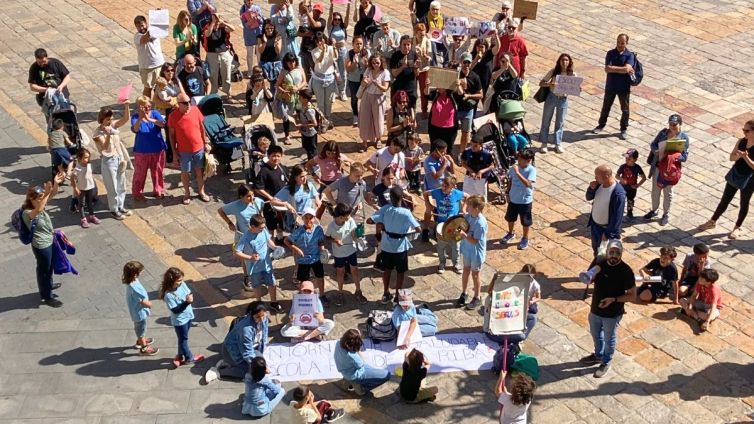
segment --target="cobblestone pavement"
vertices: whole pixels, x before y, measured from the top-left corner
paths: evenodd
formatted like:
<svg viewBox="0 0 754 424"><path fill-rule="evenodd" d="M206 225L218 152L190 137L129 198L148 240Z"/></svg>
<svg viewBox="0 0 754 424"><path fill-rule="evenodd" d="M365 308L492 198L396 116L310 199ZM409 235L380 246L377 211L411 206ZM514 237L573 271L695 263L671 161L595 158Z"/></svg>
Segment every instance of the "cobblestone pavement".
<svg viewBox="0 0 754 424"><path fill-rule="evenodd" d="M744 122L754 117L750 92L754 80L744 58L751 57L754 9L750 1L688 2L669 4L652 1L539 2L540 18L525 27L530 52L528 76L535 83L563 50L573 55L577 73L586 78L582 97L571 98L564 155L544 154L536 159L539 173L531 247L523 253L492 242L482 279L487 283L495 271L515 272L525 263L536 263L544 296L538 324L523 348L540 360L542 375L532 411L534 423L751 422L747 415L754 408L754 353L752 223L744 224L739 240L726 239L738 207L732 206L713 231L698 233L692 229L708 219L721 194L728 153ZM192 344L204 352L223 335L226 320L239 312L248 301L240 289L237 261L229 253L230 235L216 216L217 206L233 197L233 183L226 178L213 177L209 189L216 201L179 206L178 174L168 171L168 193L176 197L134 206L138 214L123 225L108 221L96 229L70 232L81 248L77 261L86 272L79 278L63 277L64 309L35 309L36 295L30 272L31 255L15 241L7 241L0 270L20 275L7 283L1 302L3 369L0 417L8 422L69 419L76 422L206 420L235 419L240 385L225 383L200 388L200 371L167 371L164 362L172 353L172 335L159 305L150 326L164 349L158 360L133 360L122 347L131 335L118 288L104 299L94 295L98 282L91 275L110 275L106 284L117 286L118 269L126 259L137 258L146 263L153 288L165 263L184 267L207 306L200 308L199 328L192 331ZM692 142L690 158L676 192L669 226L639 221L625 228L626 261L636 270L658 254L659 247L671 243L684 255L698 240L710 244L715 266L722 274L726 308L709 333L696 334L693 325L676 318L677 307L667 303L628 306L620 328L618 351L611 376L599 381L575 362L592 348L587 326L588 303L580 299L584 288L575 277L592 259L585 228L589 206L582 197L596 164L605 162L617 167L627 147L637 147L644 159L650 142L672 112L681 113ZM53 12L11 0L0 12L0 39L7 47L0 55L0 102L11 118L3 120L3 191L15 201L2 208L9 215L21 192L18 181L41 178L32 168L48 162L39 144L45 138L40 114L25 81L34 48L44 46L74 72L71 91L85 126L91 128L99 106L114 104L118 87L131 80L138 86L132 39L132 17L158 5L178 11L183 1L118 2L106 0L50 2ZM430 382L443 388L435 404L397 408L396 379L377 391L374 399L355 400L322 381L312 384L317 394L334 400L363 422L493 422L497 411L492 394L495 379L490 373L450 373L430 376ZM596 124L603 91L602 59L620 31L631 34L630 48L638 53L645 66L645 80L632 94L632 120L628 141L619 141L615 107L605 135L588 134ZM478 331L482 318L478 313L456 310L451 305L459 293L459 276L451 272L437 276L432 246L420 244L413 252L408 285L437 311L443 331ZM342 126L321 138L338 140L347 154L361 161L351 127L346 103L337 102L334 121ZM363 321L369 307L355 308L353 303L331 310L338 324L335 335ZM478 4L470 15L464 3L444 3L445 14L488 18L497 10L497 2ZM408 15L403 1L380 3L402 33L406 33ZM286 258L276 270L286 300L291 298L293 263ZM380 293L380 276L367 269L364 284L366 296L375 301ZM541 107L529 100L526 126L532 134L538 133ZM502 208L487 209L493 241L501 236ZM647 184L639 190L637 209L643 213L650 206ZM221 0L220 12L235 20L237 4ZM56 212L56 223L75 224L68 214ZM226 107L232 117L243 113L240 103ZM301 148L288 152L301 159ZM164 51L172 52L171 42L164 42ZM233 85L240 98L242 84Z"/></svg>

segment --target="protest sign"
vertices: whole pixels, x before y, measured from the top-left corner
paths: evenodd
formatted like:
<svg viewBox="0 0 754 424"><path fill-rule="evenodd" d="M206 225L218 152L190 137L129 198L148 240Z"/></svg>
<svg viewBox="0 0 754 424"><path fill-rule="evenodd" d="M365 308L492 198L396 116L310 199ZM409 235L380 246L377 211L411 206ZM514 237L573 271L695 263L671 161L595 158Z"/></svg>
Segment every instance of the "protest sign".
<svg viewBox="0 0 754 424"><path fill-rule="evenodd" d="M494 113L489 113L491 114L484 115L474 119L473 122L473 128L478 129L482 127L484 125L490 122L494 123L496 122L496 118Z"/></svg>
<svg viewBox="0 0 754 424"><path fill-rule="evenodd" d="M446 35L451 36L463 36L468 35L469 31L469 19L466 17L452 17L447 19L444 23L444 27L443 29Z"/></svg>
<svg viewBox="0 0 754 424"><path fill-rule="evenodd" d="M349 0L332 0L332 3L335 5L346 5L351 1Z"/></svg>
<svg viewBox="0 0 754 424"><path fill-rule="evenodd" d="M422 340L422 336L418 326L419 325L415 326L414 331L412 332L410 340L406 343L406 338L410 325L410 321L403 321L400 326L396 342L399 347L404 344L409 345L416 343Z"/></svg>
<svg viewBox="0 0 754 424"><path fill-rule="evenodd" d="M295 314L295 319L293 324L297 326L313 328L319 326L319 322L315 316L317 309L317 295L313 293L311 294L295 293L293 297L292 313Z"/></svg>
<svg viewBox="0 0 754 424"><path fill-rule="evenodd" d="M496 23L492 21L482 21L472 24L471 35L475 36L480 39L485 38L492 35L496 28Z"/></svg>
<svg viewBox="0 0 754 424"><path fill-rule="evenodd" d="M562 75L556 75L555 87L553 89L553 94L565 95L569 95L580 96L581 90L581 85L583 82L583 77L570 76Z"/></svg>
<svg viewBox="0 0 754 424"><path fill-rule="evenodd" d="M158 38L164 38L168 37L169 33L170 20L169 19L169 11L166 9L148 10L148 22L149 24L148 31L151 37Z"/></svg>
<svg viewBox="0 0 754 424"><path fill-rule="evenodd" d="M433 67L430 67L428 74L428 79L430 87L454 90L458 79L458 71L453 69L449 69Z"/></svg>
<svg viewBox="0 0 754 424"><path fill-rule="evenodd" d="M430 40L431 41L437 43L442 42L444 38L445 34L444 34L443 30L437 29L430 29L427 35Z"/></svg>
<svg viewBox="0 0 754 424"><path fill-rule="evenodd" d="M493 292L487 301L488 305L485 309L484 329L495 335L521 334L526 328L526 316L528 309L528 289L533 277L528 274L506 274L496 273L493 279Z"/></svg>
<svg viewBox="0 0 754 424"><path fill-rule="evenodd" d="M532 20L536 20L536 18L538 7L538 3L534 1L520 0L516 0L514 4L513 17L516 18L524 18Z"/></svg>
<svg viewBox="0 0 754 424"><path fill-rule="evenodd" d="M118 93L118 103L123 103L129 100L130 94L133 86L131 82L125 86L119 88Z"/></svg>
<svg viewBox="0 0 754 424"><path fill-rule="evenodd" d="M267 346L264 352L268 367L271 371L270 377L285 382L312 380L341 379L342 375L338 372L334 362L334 352L339 339L322 342L304 342L296 344L274 344ZM413 348L419 349L432 364L429 373L464 371L480 371L490 369L497 345L481 333L450 333L427 337L412 345ZM373 367L392 370L402 365L406 351L397 349L395 342L375 342L365 338L362 354L364 362Z"/></svg>

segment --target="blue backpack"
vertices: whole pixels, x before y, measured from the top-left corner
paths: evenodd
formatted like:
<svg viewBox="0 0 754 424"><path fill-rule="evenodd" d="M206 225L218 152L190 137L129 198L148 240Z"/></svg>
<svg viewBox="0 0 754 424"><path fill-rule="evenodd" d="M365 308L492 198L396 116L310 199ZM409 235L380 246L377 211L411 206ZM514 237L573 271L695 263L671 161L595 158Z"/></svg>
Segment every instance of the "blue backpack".
<svg viewBox="0 0 754 424"><path fill-rule="evenodd" d="M11 217L11 226L18 234L19 239L25 246L31 243L33 239L33 234L37 223L37 219L33 219L31 222L31 228L28 227L23 220L23 208L19 208L14 211Z"/></svg>
<svg viewBox="0 0 754 424"><path fill-rule="evenodd" d="M637 86L642 83L643 75L643 67L642 63L638 60L638 56L634 52L634 73L631 79L631 86Z"/></svg>

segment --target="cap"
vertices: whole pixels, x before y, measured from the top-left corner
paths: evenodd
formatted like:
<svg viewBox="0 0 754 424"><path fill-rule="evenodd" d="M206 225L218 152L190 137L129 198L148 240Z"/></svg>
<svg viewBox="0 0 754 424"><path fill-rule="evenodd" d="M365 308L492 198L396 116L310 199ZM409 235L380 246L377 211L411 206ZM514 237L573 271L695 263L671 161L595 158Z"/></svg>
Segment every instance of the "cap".
<svg viewBox="0 0 754 424"><path fill-rule="evenodd" d="M391 19L388 15L383 15L380 20L379 23L381 24L385 24L390 23Z"/></svg>
<svg viewBox="0 0 754 424"><path fill-rule="evenodd" d="M630 148L629 148L624 155L624 157L628 158L631 157L635 159L638 159L639 155L638 151L636 149Z"/></svg>
<svg viewBox="0 0 754 424"><path fill-rule="evenodd" d="M519 20L516 18L513 19L512 18L508 24L509 27L516 27L516 29L519 25Z"/></svg>
<svg viewBox="0 0 754 424"><path fill-rule="evenodd" d="M312 6L312 10L315 11L319 11L320 13L324 13L324 5L321 3L316 3Z"/></svg>
<svg viewBox="0 0 754 424"><path fill-rule="evenodd" d="M467 52L467 53L462 54L461 59L461 63L466 62L472 62L473 60L473 58L471 54Z"/></svg>
<svg viewBox="0 0 754 424"><path fill-rule="evenodd" d="M668 121L669 124L676 124L681 125L682 123L682 117L678 114L673 114L669 116Z"/></svg>
<svg viewBox="0 0 754 424"><path fill-rule="evenodd" d="M303 291L306 290L314 292L314 283L313 285L312 281L304 281L300 284L299 289L299 291Z"/></svg>
<svg viewBox="0 0 754 424"><path fill-rule="evenodd" d="M612 239L607 242L606 255L608 257L621 257L623 250L623 246L621 241L617 239Z"/></svg>
<svg viewBox="0 0 754 424"><path fill-rule="evenodd" d="M398 304L401 306L409 306L413 305L413 303L412 294L410 290L406 289L400 289L398 295L399 293L399 299Z"/></svg>
<svg viewBox="0 0 754 424"><path fill-rule="evenodd" d="M309 207L307 207L299 214L302 216L309 215L316 216L316 212L313 208Z"/></svg>
<svg viewBox="0 0 754 424"><path fill-rule="evenodd" d="M511 9L512 7L511 2L509 1L503 1L501 5L501 9Z"/></svg>

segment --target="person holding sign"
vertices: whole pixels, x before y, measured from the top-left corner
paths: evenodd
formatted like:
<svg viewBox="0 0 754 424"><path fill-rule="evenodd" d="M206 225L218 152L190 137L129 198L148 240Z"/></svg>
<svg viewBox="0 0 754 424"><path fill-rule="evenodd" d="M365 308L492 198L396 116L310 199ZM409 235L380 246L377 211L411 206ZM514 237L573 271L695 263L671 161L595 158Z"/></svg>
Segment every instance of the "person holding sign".
<svg viewBox="0 0 754 424"><path fill-rule="evenodd" d="M296 343L306 341L317 338L323 339L335 328L335 323L333 320L324 318L324 309L322 304L315 292L313 283L310 281L305 281L301 283L298 293L293 295L293 305L289 315L290 322L281 329L281 335L292 339L291 342Z"/></svg>
<svg viewBox="0 0 754 424"><path fill-rule="evenodd" d="M556 79L558 75L572 76L576 75L573 70L573 61L570 55L566 53L562 53L559 57L555 65L540 81L539 86L549 88L547 96L544 103L539 140L542 145L541 152L546 154L549 140L549 130L553 115L555 113L555 153L563 153L562 143L564 126L568 108L568 95L557 91Z"/></svg>
<svg viewBox="0 0 754 424"><path fill-rule="evenodd" d="M398 305L395 306L391 320L393 325L399 333L397 343L398 349L406 349L411 342L416 338L413 334L418 328L422 337L429 337L435 335L437 331L437 316L424 304L417 309L413 303L411 291L407 289L399 291ZM401 331L402 325L407 325L409 329Z"/></svg>
<svg viewBox="0 0 754 424"><path fill-rule="evenodd" d="M135 17L134 22L137 31L134 37L134 42L137 52L139 72L143 86L142 94L147 97L151 97L152 89L159 74L160 69L165 62L161 48L160 39L150 35L147 20L145 16L140 15Z"/></svg>
<svg viewBox="0 0 754 424"><path fill-rule="evenodd" d="M616 347L617 341L617 328L625 312L624 303L635 301L637 289L635 282L634 272L629 265L622 261L623 246L620 240L613 239L608 241L606 252L607 259L598 262L599 271L594 278L594 292L591 303L591 310L588 317L589 325L594 344L594 352L584 357L580 361L587 364L599 364L599 368L594 373L594 378L603 378L609 370Z"/></svg>
<svg viewBox="0 0 754 424"><path fill-rule="evenodd" d="M340 340L336 345L334 355L334 360L337 370L344 376L340 386L348 391L354 391L358 396L363 396L368 392L390 380L391 376L389 370L376 368L366 364L361 353L363 342L360 332L356 329L349 329L343 335Z"/></svg>
<svg viewBox="0 0 754 424"><path fill-rule="evenodd" d="M682 121L682 117L677 114L673 114L668 119L668 127L660 131L650 145L650 154L648 160L650 167L649 177L652 178L652 186L651 197L652 209L644 217L645 221L656 217L660 202L660 195L662 192L663 198L663 214L661 218L660 225L667 225L669 222L669 216L673 195L673 189L674 185L666 184L661 187L658 185L659 167L661 164L665 168L668 166L669 154L680 151L680 155L675 159L676 163L672 165L680 167L682 163L687 161L690 141L688 135L681 129Z"/></svg>

